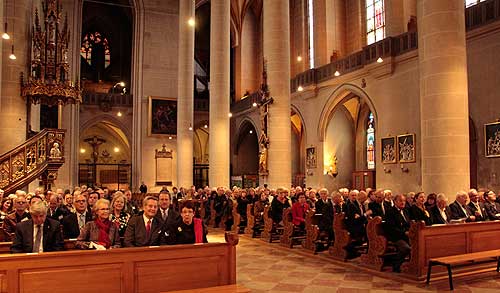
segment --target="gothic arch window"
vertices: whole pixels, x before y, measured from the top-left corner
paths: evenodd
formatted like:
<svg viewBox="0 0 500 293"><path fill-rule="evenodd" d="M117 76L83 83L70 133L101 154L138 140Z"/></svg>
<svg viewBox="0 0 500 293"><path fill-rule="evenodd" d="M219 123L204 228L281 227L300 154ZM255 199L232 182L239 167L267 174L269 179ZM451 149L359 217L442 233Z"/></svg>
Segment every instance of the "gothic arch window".
<svg viewBox="0 0 500 293"><path fill-rule="evenodd" d="M477 4L481 2L487 1L485 0L465 0L465 4L466 8Z"/></svg>
<svg viewBox="0 0 500 293"><path fill-rule="evenodd" d="M366 139L367 145L367 168L371 170L376 168L375 167L375 131L374 118L373 113L370 112L368 116L367 125Z"/></svg>
<svg viewBox="0 0 500 293"><path fill-rule="evenodd" d="M369 45L385 38L385 9L384 0L366 0L366 11L367 33L367 44Z"/></svg>
<svg viewBox="0 0 500 293"><path fill-rule="evenodd" d="M83 38L81 49L81 56L84 58L88 65L92 65L92 54L95 54L95 46L102 46L104 55L104 64L105 68L108 68L111 60L110 55L110 50L109 43L106 37L102 36L101 32L96 32L92 33L87 33Z"/></svg>

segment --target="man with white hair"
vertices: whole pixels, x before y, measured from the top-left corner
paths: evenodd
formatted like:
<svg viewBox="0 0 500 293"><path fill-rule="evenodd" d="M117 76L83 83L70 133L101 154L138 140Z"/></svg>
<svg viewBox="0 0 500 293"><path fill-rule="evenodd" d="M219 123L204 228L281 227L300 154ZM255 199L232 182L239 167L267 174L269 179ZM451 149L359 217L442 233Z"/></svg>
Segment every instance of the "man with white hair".
<svg viewBox="0 0 500 293"><path fill-rule="evenodd" d="M464 191L459 191L456 195L456 199L451 205L450 203L450 208L453 220L461 219L465 219L466 222L471 222L475 221L476 218L467 205L468 198L468 194Z"/></svg>
<svg viewBox="0 0 500 293"><path fill-rule="evenodd" d="M16 229L16 225L21 222L26 221L30 219L30 214L26 212L28 206L28 202L25 194L15 191L18 195L13 201L14 208L14 212L6 216L3 223L3 227L4 231L10 235L12 240Z"/></svg>
<svg viewBox="0 0 500 293"><path fill-rule="evenodd" d="M449 207L448 206L448 199L445 194L441 193L439 193L436 197L436 205L430 209L430 213L432 224L448 224L452 218L451 212Z"/></svg>
<svg viewBox="0 0 500 293"><path fill-rule="evenodd" d="M470 201L467 205L471 212L476 218L476 221L484 221L488 220L488 217L483 203L479 201L479 195L477 190L475 189L470 189L468 193Z"/></svg>
<svg viewBox="0 0 500 293"><path fill-rule="evenodd" d="M59 251L64 249L64 243L59 222L56 221L47 217L47 206L45 202L42 201L31 204L30 209L31 219L20 223L16 227L15 238L11 247L11 253L36 253L52 251Z"/></svg>

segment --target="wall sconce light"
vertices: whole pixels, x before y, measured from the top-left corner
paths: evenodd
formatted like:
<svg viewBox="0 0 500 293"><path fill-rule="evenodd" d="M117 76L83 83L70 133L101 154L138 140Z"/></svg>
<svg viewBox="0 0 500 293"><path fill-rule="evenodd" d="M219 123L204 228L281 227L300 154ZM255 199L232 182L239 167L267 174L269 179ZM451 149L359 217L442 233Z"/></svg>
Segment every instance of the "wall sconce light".
<svg viewBox="0 0 500 293"><path fill-rule="evenodd" d="M409 171L409 169L408 168L403 165L405 164L400 164L401 171L405 173L408 173Z"/></svg>
<svg viewBox="0 0 500 293"><path fill-rule="evenodd" d="M338 174L337 163L337 159L336 155L332 155L330 158L328 166L326 170L325 171L325 175L328 175L335 178Z"/></svg>
<svg viewBox="0 0 500 293"><path fill-rule="evenodd" d="M384 166L383 171L386 173L391 173L391 169L388 168Z"/></svg>

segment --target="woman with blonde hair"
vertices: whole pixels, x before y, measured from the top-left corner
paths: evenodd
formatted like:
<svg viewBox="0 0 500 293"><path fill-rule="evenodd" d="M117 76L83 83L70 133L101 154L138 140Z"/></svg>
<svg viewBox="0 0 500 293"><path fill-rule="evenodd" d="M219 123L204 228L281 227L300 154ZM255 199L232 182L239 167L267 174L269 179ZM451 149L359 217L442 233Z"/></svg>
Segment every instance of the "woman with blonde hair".
<svg viewBox="0 0 500 293"><path fill-rule="evenodd" d="M111 202L111 206L110 219L112 222L116 224L119 229L119 234L122 238L124 236L130 216L131 215L125 212L125 208L127 204L127 199L123 193L119 191L114 193L113 198Z"/></svg>
<svg viewBox="0 0 500 293"><path fill-rule="evenodd" d="M109 220L110 208L110 204L108 200L104 199L99 199L95 204L93 210L96 216L94 221L87 222L77 239L75 247L81 249L90 249L94 248L98 249L103 247L107 249L121 247L120 238L117 226Z"/></svg>

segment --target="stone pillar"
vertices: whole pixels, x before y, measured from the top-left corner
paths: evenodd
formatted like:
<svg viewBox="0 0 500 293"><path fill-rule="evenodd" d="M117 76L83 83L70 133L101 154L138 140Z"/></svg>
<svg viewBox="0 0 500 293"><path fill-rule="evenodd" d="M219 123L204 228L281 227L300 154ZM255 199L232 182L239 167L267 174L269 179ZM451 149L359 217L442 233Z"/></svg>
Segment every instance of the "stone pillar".
<svg viewBox="0 0 500 293"><path fill-rule="evenodd" d="M194 34L195 26L189 25L188 20L195 17L195 0L179 1L179 29L178 76L178 97L177 120L177 183L179 187L185 187L189 188L193 183L193 113L194 103L193 99L194 83Z"/></svg>
<svg viewBox="0 0 500 293"><path fill-rule="evenodd" d="M210 123L209 146L209 182L210 186L224 186L229 187L230 181L229 175L230 157L230 130L228 113L230 112L230 8L230 0L211 0L211 28L210 37L211 41L210 46L210 104L209 119Z"/></svg>
<svg viewBox="0 0 500 293"><path fill-rule="evenodd" d="M291 183L291 126L290 115L291 111L290 92L290 59L289 26L289 0L264 0L263 7L263 22L264 58L267 62L267 72L270 95L274 100L273 104L269 106L269 119L268 134L270 142L268 153L268 164L269 174L268 179L270 187L275 188L282 186L289 187Z"/></svg>
<svg viewBox="0 0 500 293"><path fill-rule="evenodd" d="M424 192L443 192L452 199L458 190L467 190L470 185L469 154L469 137L467 68L465 34L464 7L463 0L438 1L432 0L418 0L417 12L418 28L420 87L421 137L422 185Z"/></svg>
<svg viewBox="0 0 500 293"><path fill-rule="evenodd" d="M27 116L27 105L25 99L20 96L20 76L21 72L27 73L27 61L30 42L28 42L30 19L32 15L31 6L31 1L23 0L17 0L15 1L9 1L7 7L4 8L2 27L7 20L8 24L8 32L11 38L10 40L1 40L2 44L2 66L0 104L0 110L2 114L2 121L0 124L0 155L8 151L25 142L26 138ZM11 52L12 44L14 44L15 50L16 60L8 59ZM15 6L15 17L14 14L14 4Z"/></svg>

